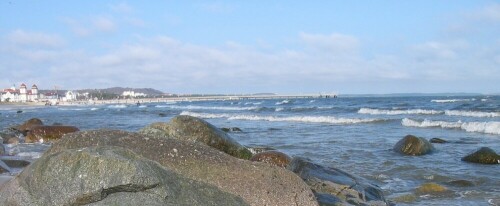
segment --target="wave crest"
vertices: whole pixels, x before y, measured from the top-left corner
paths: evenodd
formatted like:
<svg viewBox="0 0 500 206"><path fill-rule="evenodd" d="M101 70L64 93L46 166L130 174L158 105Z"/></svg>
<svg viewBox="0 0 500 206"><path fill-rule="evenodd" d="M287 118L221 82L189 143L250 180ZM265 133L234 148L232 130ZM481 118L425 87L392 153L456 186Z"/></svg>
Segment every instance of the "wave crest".
<svg viewBox="0 0 500 206"><path fill-rule="evenodd" d="M392 110L376 109L366 108L363 108L359 109L358 113L363 114L382 115L399 115L410 114L429 115L433 115L440 114L444 113L442 111L432 110L419 109L401 110Z"/></svg>
<svg viewBox="0 0 500 206"><path fill-rule="evenodd" d="M191 112L187 111L183 111L180 115L187 115L196 117L201 118L226 118L229 120L239 120L262 121L275 121L294 122L317 123L345 124L367 123L371 123L385 121L384 119L373 119L369 118L365 119L357 118L341 118L329 116L293 116L285 117L269 116L247 115L220 114L202 113Z"/></svg>
<svg viewBox="0 0 500 206"><path fill-rule="evenodd" d="M402 121L402 126L427 128L428 127L437 127L449 129L460 129L464 130L468 132L474 132L490 134L495 134L500 135L500 122L463 122L459 121L457 122L435 121L425 119L425 120L421 121L413 120L405 117Z"/></svg>

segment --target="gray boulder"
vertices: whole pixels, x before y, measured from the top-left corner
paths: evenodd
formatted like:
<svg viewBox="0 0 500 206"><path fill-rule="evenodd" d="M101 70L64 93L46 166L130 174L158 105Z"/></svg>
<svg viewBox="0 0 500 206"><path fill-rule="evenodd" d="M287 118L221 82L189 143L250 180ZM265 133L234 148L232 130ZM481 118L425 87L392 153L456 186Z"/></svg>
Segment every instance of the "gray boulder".
<svg viewBox="0 0 500 206"><path fill-rule="evenodd" d="M500 155L498 155L495 151L490 148L486 147L481 147L481 148L474 152L466 156L461 159L463 161L475 163L486 164L500 164Z"/></svg>
<svg viewBox="0 0 500 206"><path fill-rule="evenodd" d="M38 160L24 170L20 175L0 189L0 205L247 205L242 199L234 195L224 192L213 186L186 178L164 168L157 163L146 159L127 149L107 146L105 147L93 147L78 149L70 149L44 155Z"/></svg>
<svg viewBox="0 0 500 206"><path fill-rule="evenodd" d="M404 138L397 142L393 148L394 151L405 155L411 155L418 156L428 154L434 151L434 148L431 143L424 138L411 135L408 135L404 137Z"/></svg>
<svg viewBox="0 0 500 206"><path fill-rule="evenodd" d="M4 155L6 151L5 148L5 147L1 142L0 145L0 155Z"/></svg>
<svg viewBox="0 0 500 206"><path fill-rule="evenodd" d="M238 159L198 142L185 141L169 138L148 136L136 133L112 130L93 130L66 134L47 151L46 156L68 149L75 149L96 146L116 146L129 149L145 158L152 160L171 170L188 178L213 185L224 191L238 196L251 205L318 205L310 189L298 176L287 170L262 163Z"/></svg>
<svg viewBox="0 0 500 206"><path fill-rule="evenodd" d="M360 177L357 177L341 170L334 168L326 167L313 163L305 158L295 157L287 168L301 177L311 188L314 192L320 205L389 205L385 198L381 189L377 186Z"/></svg>
<svg viewBox="0 0 500 206"><path fill-rule="evenodd" d="M233 156L243 159L249 159L252 157L252 153L248 149L241 145L233 139L226 133L209 123L199 118L183 115L173 117L169 123L154 123L141 130L140 133L156 136L161 136L190 141L201 142Z"/></svg>

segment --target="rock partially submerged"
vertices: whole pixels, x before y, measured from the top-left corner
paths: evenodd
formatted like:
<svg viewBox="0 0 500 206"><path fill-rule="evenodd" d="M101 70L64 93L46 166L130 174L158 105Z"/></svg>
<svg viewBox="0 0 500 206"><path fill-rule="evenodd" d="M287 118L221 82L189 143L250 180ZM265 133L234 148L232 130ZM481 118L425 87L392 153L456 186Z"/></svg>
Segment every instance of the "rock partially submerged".
<svg viewBox="0 0 500 206"><path fill-rule="evenodd" d="M92 147L80 149L70 149L44 155L37 161L27 168L16 178L0 189L0 204L5 205L84 205L88 204L95 205L247 205L242 199L234 195L224 192L213 186L186 178L164 168L156 162L146 159L127 149L116 147Z"/></svg>
<svg viewBox="0 0 500 206"><path fill-rule="evenodd" d="M205 121L199 118L183 115L173 117L169 123L154 123L142 129L139 133L155 136L175 138L181 140L200 142L238 158L244 159L248 159L252 157L252 153L248 149L241 145L220 129Z"/></svg>
<svg viewBox="0 0 500 206"><path fill-rule="evenodd" d="M44 156L54 155L68 149L77 149L98 146L114 146L128 149L143 157L157 162L166 168L193 180L204 182L215 186L224 191L240 197L251 205L317 205L315 198L309 187L298 176L287 170L258 162L254 162L238 159L200 143L189 141L182 141L170 138L158 138L135 133L112 130L95 130L67 134L49 149Z"/></svg>
<svg viewBox="0 0 500 206"><path fill-rule="evenodd" d="M26 136L29 131L36 127L44 125L43 124L43 123L40 119L36 118L33 118L28 120L22 124L12 128L13 129L21 133L25 136Z"/></svg>
<svg viewBox="0 0 500 206"><path fill-rule="evenodd" d="M40 126L36 127L29 131L27 137L26 135L25 143L46 142L51 142L55 141L59 139L65 134L75 132L80 130L76 127L72 126L60 126L56 125L58 126Z"/></svg>
<svg viewBox="0 0 500 206"><path fill-rule="evenodd" d="M381 189L377 186L360 177L357 177L335 168L326 167L313 163L306 159L295 157L287 168L299 175L311 188L314 192L320 205L347 205L351 204L356 205L389 205L385 198Z"/></svg>
<svg viewBox="0 0 500 206"><path fill-rule="evenodd" d="M500 155L498 155L495 151L490 148L486 147L481 147L481 148L474 152L466 156L461 159L463 161L475 163L486 164L500 164Z"/></svg>
<svg viewBox="0 0 500 206"><path fill-rule="evenodd" d="M448 141L440 138L431 138L430 141L432 143L448 143Z"/></svg>
<svg viewBox="0 0 500 206"><path fill-rule="evenodd" d="M429 142L425 139L421 137L417 137L412 135L408 135L404 137L404 138L397 142L393 148L394 151L405 155L412 155L416 156L428 154L434 151L434 148L430 142Z"/></svg>

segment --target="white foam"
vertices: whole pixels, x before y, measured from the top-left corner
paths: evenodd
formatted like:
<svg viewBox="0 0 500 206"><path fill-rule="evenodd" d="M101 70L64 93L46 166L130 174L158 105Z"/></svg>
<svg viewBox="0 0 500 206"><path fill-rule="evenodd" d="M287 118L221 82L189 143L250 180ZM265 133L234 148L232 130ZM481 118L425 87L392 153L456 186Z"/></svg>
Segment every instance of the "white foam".
<svg viewBox="0 0 500 206"><path fill-rule="evenodd" d="M487 112L473 111L469 111L451 110L446 110L445 113L445 115L454 116L458 116L477 117L500 117L500 112Z"/></svg>
<svg viewBox="0 0 500 206"><path fill-rule="evenodd" d="M359 109L358 113L363 114L382 115L400 115L409 114L428 115L433 115L440 114L444 113L442 111L432 110L419 109L401 110L396 110L398 109L392 110L376 109L366 108L363 108Z"/></svg>
<svg viewBox="0 0 500 206"><path fill-rule="evenodd" d="M100 109L99 108L94 107L89 110L93 111Z"/></svg>
<svg viewBox="0 0 500 206"><path fill-rule="evenodd" d="M148 106L145 105L140 105L139 108L144 108Z"/></svg>
<svg viewBox="0 0 500 206"><path fill-rule="evenodd" d="M205 106L199 106L191 105L185 106L169 105L164 106L170 108L174 109L191 110L230 110L235 111L252 110L256 110L260 108L258 107L226 107L218 106L220 107L214 106L209 107Z"/></svg>
<svg viewBox="0 0 500 206"><path fill-rule="evenodd" d="M365 119L357 118L341 118L329 116L293 116L285 117L269 116L247 115L220 114L200 113L184 111L180 115L187 115L196 117L201 118L226 118L229 120L239 120L262 121L274 121L295 122L318 123L345 124L368 123L383 121L383 119L373 119L369 118Z"/></svg>
<svg viewBox="0 0 500 206"><path fill-rule="evenodd" d="M127 106L123 104L119 105L109 105L108 108L118 108L116 109L122 108L126 108Z"/></svg>
<svg viewBox="0 0 500 206"><path fill-rule="evenodd" d="M292 103L291 102L290 100L282 100L284 101L276 102L275 105L280 105Z"/></svg>
<svg viewBox="0 0 500 206"><path fill-rule="evenodd" d="M282 111L285 109L282 107L277 107L275 110L277 112Z"/></svg>
<svg viewBox="0 0 500 206"><path fill-rule="evenodd" d="M468 132L474 132L492 134L496 134L500 135L500 122L463 122L459 121L457 122L435 121L425 119L425 120L421 121L413 120L405 117L402 121L402 126L427 128L428 127L437 127L449 129L460 129L464 130Z"/></svg>
<svg viewBox="0 0 500 206"><path fill-rule="evenodd" d="M472 98L474 99L445 99L431 100L431 102L440 103L449 103L458 102L469 101L473 101L476 99Z"/></svg>

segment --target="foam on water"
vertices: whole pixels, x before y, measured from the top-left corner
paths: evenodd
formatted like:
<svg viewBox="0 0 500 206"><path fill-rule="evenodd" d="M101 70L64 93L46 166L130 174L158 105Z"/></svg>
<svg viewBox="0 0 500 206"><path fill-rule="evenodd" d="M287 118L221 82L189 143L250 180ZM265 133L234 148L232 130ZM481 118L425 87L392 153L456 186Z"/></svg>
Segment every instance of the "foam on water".
<svg viewBox="0 0 500 206"><path fill-rule="evenodd" d="M368 118L364 119L360 118L342 118L330 116L290 116L286 117L270 116L248 115L219 114L205 113L199 113L186 111L182 111L180 115L187 115L196 117L201 118L226 118L229 120L239 120L262 121L275 121L294 122L317 123L345 124L368 123L378 122L385 121L384 119L376 119Z"/></svg>
<svg viewBox="0 0 500 206"><path fill-rule="evenodd" d="M454 116L458 116L477 117L500 117L500 112L487 112L473 111L469 111L451 110L446 110L445 113L445 115Z"/></svg>
<svg viewBox="0 0 500 206"><path fill-rule="evenodd" d="M392 110L378 109L364 108L360 108L362 109L359 109L358 113L363 114L382 115L400 115L409 114L428 115L433 115L440 114L444 113L442 111L432 110L419 109L401 110L396 109Z"/></svg>
<svg viewBox="0 0 500 206"><path fill-rule="evenodd" d="M464 130L468 132L474 132L490 134L495 134L500 135L500 122L464 122L460 121L456 122L438 121L428 120L426 119L422 121L414 120L405 117L402 121L402 126L426 128L431 127L437 127L449 129L460 129Z"/></svg>
<svg viewBox="0 0 500 206"><path fill-rule="evenodd" d="M275 105L291 104L290 103L292 102L289 100L282 100L284 101L276 102Z"/></svg>
<svg viewBox="0 0 500 206"><path fill-rule="evenodd" d="M92 111L99 110L99 108L94 107L90 109Z"/></svg>
<svg viewBox="0 0 500 206"><path fill-rule="evenodd" d="M119 105L109 105L108 108L118 109L122 108L126 108L127 106L128 105L121 104Z"/></svg>
<svg viewBox="0 0 500 206"><path fill-rule="evenodd" d="M475 101L474 97L473 99L445 99L431 100L431 102L440 103L451 103L458 102L471 101Z"/></svg>

